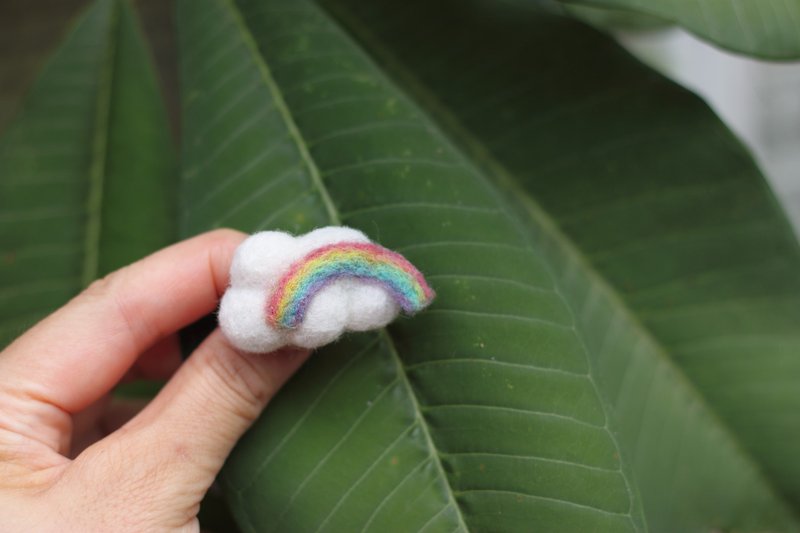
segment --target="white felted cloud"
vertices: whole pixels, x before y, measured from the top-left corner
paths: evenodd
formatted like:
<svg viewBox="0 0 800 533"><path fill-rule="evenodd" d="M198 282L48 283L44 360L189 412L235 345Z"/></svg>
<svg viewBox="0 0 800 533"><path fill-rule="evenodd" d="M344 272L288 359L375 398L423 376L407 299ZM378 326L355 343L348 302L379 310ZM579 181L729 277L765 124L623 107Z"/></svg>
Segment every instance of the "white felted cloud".
<svg viewBox="0 0 800 533"><path fill-rule="evenodd" d="M241 244L235 253L230 272L230 286L222 298L219 313L219 323L226 338L235 346L243 351L261 353L270 352L287 345L313 348L332 342L345 331L362 331L383 327L394 319L402 309L413 313L429 303L434 295L418 271L399 255L371 243L362 232L346 227L325 227L297 237L281 232L263 232L252 235ZM382 278L372 279L364 273L363 264L375 265L376 259L385 258ZM397 288L409 287L426 296L409 308L408 299L401 299L414 291L404 293ZM401 265L405 270L397 268L399 284L393 285L384 282L393 265ZM354 261L346 262L343 258L358 255L369 260L359 263L361 271ZM422 280L418 285L410 285L408 279ZM408 275L409 267L417 274L416 279ZM274 302L285 302L282 308ZM303 311L291 314L291 309ZM282 294L285 300L276 300ZM293 319L299 322L288 325ZM295 279L294 285L287 280Z"/></svg>

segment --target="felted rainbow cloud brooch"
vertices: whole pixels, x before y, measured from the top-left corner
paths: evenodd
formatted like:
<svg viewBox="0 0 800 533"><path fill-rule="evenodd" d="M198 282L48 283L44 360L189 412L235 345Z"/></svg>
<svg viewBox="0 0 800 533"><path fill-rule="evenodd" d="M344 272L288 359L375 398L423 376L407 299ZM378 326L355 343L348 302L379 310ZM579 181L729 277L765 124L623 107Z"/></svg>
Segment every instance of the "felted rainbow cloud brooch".
<svg viewBox="0 0 800 533"><path fill-rule="evenodd" d="M219 323L226 338L235 346L244 351L260 353L270 352L287 345L314 348L332 342L345 331L364 331L381 327L394 320L400 311L410 315L424 309L434 299L434 293L418 270L401 255L371 242L362 232L346 227L325 227L297 237L281 232L262 232L252 235L239 246L234 256L230 273L230 285L222 299L219 311Z"/></svg>

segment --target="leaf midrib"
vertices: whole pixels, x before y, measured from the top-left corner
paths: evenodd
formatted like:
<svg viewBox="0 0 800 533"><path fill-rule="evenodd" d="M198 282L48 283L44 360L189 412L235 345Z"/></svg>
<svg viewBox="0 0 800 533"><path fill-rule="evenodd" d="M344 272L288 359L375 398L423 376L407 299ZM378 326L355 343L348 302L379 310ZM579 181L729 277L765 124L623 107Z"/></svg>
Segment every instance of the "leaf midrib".
<svg viewBox="0 0 800 533"><path fill-rule="evenodd" d="M106 177L111 104L114 79L114 69L118 38L119 5L117 0L107 0L113 2L108 23L108 44L100 77L92 142L92 149L89 170L89 187L86 206L87 212L84 259L81 277L82 287L86 287L98 276L99 268L103 210L104 188Z"/></svg>
<svg viewBox="0 0 800 533"><path fill-rule="evenodd" d="M380 50L381 68L390 74L390 79L400 80L399 85L415 100L424 102L425 98L417 98L422 94L429 98L438 105L430 108L423 105L422 108L431 111L434 123L440 125L445 133L453 133L441 119L437 113L448 114L438 101L416 82L412 75L404 70L387 50L373 39L367 39L373 50ZM631 471L620 462L619 472L623 478L629 501L629 509L625 514L634 529L638 531L641 527L647 533L649 527L644 515L644 510L641 504L637 506L636 501L642 501L637 484L630 481ZM609 436L618 452L622 451L616 436L609 426L610 417L608 405L593 376L590 372L587 377L601 404L605 421L603 428ZM477 163L480 169L480 158L475 158L471 150L464 149L457 134L452 140L448 135L444 138L453 144L453 149L468 166ZM334 20L347 19L347 23L363 29L358 38L370 32L364 29L362 24L346 14L336 10L327 5L319 5L321 9L329 13ZM524 221L519 216L511 216L512 221L529 248L535 251L536 247L530 240ZM577 327L573 324L572 329L580 341L588 362L591 367L589 352ZM491 186L490 190L500 203L508 200L505 194ZM556 291L561 299L566 303L567 299L556 284ZM526 198L527 194L521 189L516 193ZM638 522L634 517L634 508L638 508ZM571 306L568 306L575 322L575 318ZM411 394L415 401L415 407L419 409L416 398ZM373 60L376 56L369 55Z"/></svg>
<svg viewBox="0 0 800 533"><path fill-rule="evenodd" d="M310 153L301 132L295 122L279 88L248 27L240 10L233 0L222 0L227 4L246 44L255 59L262 77L289 132L311 177L312 182L325 207L327 215L332 225L342 225L341 217L322 179L321 174ZM434 443L427 424L393 339L386 328L381 328L378 333L383 339L396 366L399 377L411 401L416 421L420 428L439 475L443 480L447 490L448 506L453 506L456 512L458 524L463 531L468 531L462 511L455 498L453 488L442 464L441 455Z"/></svg>
<svg viewBox="0 0 800 533"><path fill-rule="evenodd" d="M654 349L664 363L669 366L698 404L702 405L734 449L752 469L755 474L764 484L773 499L782 505L789 515L798 521L796 513L763 470L761 465L741 444L738 438L683 371L669 355L669 351L646 327L609 283L560 228L555 221L524 188L520 186L503 164L495 159L487 146L466 129L438 98L421 84L411 72L400 64L386 47L381 45L368 29L341 10L330 10L326 4L327 11L335 11L334 18L347 19L347 24L359 27L359 38L369 42L372 51L377 51L376 57L380 57L383 68L388 72L429 112L431 117L451 136L475 162L492 171L486 173L494 179L510 204L525 212L540 228L562 246L565 253L583 269L599 290L615 304L622 314ZM604 396L599 394L604 410L608 409ZM642 525L647 529L648 525L645 518ZM519 212L514 218L521 219ZM579 333L582 343L584 337Z"/></svg>

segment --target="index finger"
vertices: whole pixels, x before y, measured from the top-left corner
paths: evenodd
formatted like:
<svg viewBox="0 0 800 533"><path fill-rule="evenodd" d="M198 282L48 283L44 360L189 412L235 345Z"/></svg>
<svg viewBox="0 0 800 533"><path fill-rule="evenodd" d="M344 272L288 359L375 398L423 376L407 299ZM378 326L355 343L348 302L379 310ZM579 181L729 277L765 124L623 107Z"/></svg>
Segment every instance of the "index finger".
<svg viewBox="0 0 800 533"><path fill-rule="evenodd" d="M187 325L214 310L228 282L228 272L234 251L246 235L232 230L216 230L176 244L157 252L94 283L64 306L43 320L9 346L0 358L0 379L27 395L57 406L70 413L80 411L110 390L133 364L140 353L161 338Z"/></svg>

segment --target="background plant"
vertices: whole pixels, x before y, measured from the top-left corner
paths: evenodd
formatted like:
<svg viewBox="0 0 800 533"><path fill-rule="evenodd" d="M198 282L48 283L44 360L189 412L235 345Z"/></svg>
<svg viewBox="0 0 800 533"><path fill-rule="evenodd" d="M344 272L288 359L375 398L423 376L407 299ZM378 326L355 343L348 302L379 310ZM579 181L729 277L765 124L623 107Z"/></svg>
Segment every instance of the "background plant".
<svg viewBox="0 0 800 533"><path fill-rule="evenodd" d="M180 157L174 157L166 112L134 10L125 1L99 0L89 6L45 66L0 143L0 333L6 342L97 277L171 241L219 226L301 232L324 224L350 224L407 256L425 272L440 296L428 312L379 332L352 336L321 351L299 374L233 452L219 486L241 529L287 531L797 531L800 467L795 450L800 432L800 248L775 199L747 152L700 100L634 60L608 36L569 15L596 18L584 5L639 10L642 2L606 1L565 3L527 1L178 0L176 11L180 82ZM774 60L800 57L800 2L789 1L671 3L652 0L642 10L648 17L677 23L722 46Z"/></svg>

